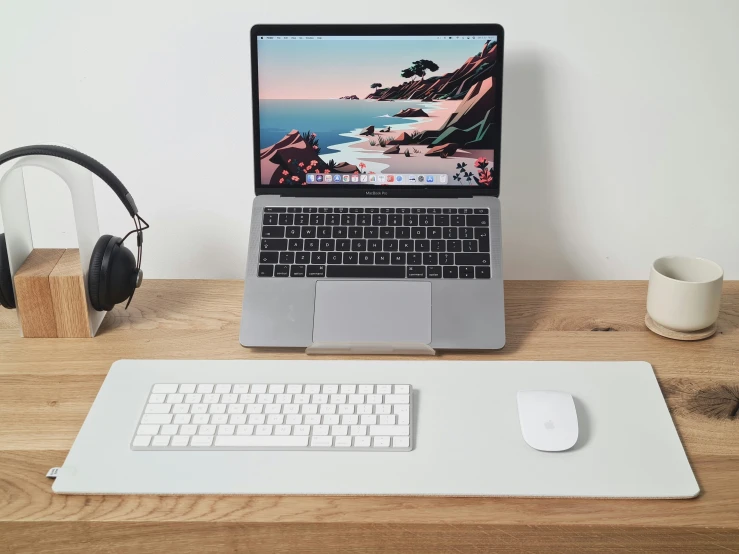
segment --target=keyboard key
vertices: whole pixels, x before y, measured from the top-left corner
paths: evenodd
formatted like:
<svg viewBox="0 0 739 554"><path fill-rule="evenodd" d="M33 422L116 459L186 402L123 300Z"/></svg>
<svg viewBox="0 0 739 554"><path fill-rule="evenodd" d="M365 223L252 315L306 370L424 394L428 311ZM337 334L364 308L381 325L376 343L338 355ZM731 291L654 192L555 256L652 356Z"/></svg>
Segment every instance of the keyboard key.
<svg viewBox="0 0 739 554"><path fill-rule="evenodd" d="M415 251L418 252L426 252L430 251L430 241L428 240L416 240L415 243Z"/></svg>
<svg viewBox="0 0 739 554"><path fill-rule="evenodd" d="M295 253L293 252L280 252L279 255L279 263L282 264L291 264L295 262Z"/></svg>
<svg viewBox="0 0 739 554"><path fill-rule="evenodd" d="M450 220L449 215L435 215L434 218L434 224L439 227L445 227L449 226L450 222Z"/></svg>
<svg viewBox="0 0 739 554"><path fill-rule="evenodd" d="M305 240L297 238L299 239L290 239L288 242L288 249L292 251L301 251L305 248L303 248L304 241Z"/></svg>
<svg viewBox="0 0 739 554"><path fill-rule="evenodd" d="M383 250L382 249L382 240L378 239L371 239L367 241L367 247L368 251L372 251L374 252Z"/></svg>
<svg viewBox="0 0 739 554"><path fill-rule="evenodd" d="M384 240L383 243L383 249L384 251L393 252L397 251L399 247L399 242L396 240Z"/></svg>
<svg viewBox="0 0 739 554"><path fill-rule="evenodd" d="M395 235L397 239L406 239L410 238L411 233L411 229L408 227L397 227L395 230Z"/></svg>
<svg viewBox="0 0 739 554"><path fill-rule="evenodd" d="M390 262L390 254L385 252L377 252L375 255L375 264L389 264Z"/></svg>
<svg viewBox="0 0 739 554"><path fill-rule="evenodd" d="M315 213L319 210L315 207L304 207L303 210L304 213Z"/></svg>
<svg viewBox="0 0 739 554"><path fill-rule="evenodd" d="M339 225L341 222L341 216L337 214L328 214L330 215L326 215L326 225L334 226L335 225Z"/></svg>
<svg viewBox="0 0 739 554"><path fill-rule="evenodd" d="M278 263L278 259L279 253L277 252L261 252L259 256L259 262L262 264L274 264Z"/></svg>
<svg viewBox="0 0 739 554"><path fill-rule="evenodd" d="M294 215L292 214L288 214L284 213L286 214L280 214L278 220L279 225L287 226L288 225L293 225L294 223Z"/></svg>
<svg viewBox="0 0 739 554"><path fill-rule="evenodd" d="M320 214L312 214L309 221L310 225L317 226L321 226L325 225L325 216L326 215L318 213Z"/></svg>
<svg viewBox="0 0 739 554"><path fill-rule="evenodd" d="M422 266L407 266L407 278L425 278L425 268Z"/></svg>
<svg viewBox="0 0 739 554"><path fill-rule="evenodd" d="M422 263L422 254L420 253L409 253L407 256L407 261L408 265L420 266Z"/></svg>
<svg viewBox="0 0 739 554"><path fill-rule="evenodd" d="M343 263L346 264L356 264L358 263L359 255L357 252L344 252L343 257Z"/></svg>
<svg viewBox="0 0 739 554"><path fill-rule="evenodd" d="M460 278L465 279L470 279L474 278L474 267L472 266L460 266L459 269L459 274Z"/></svg>
<svg viewBox="0 0 739 554"><path fill-rule="evenodd" d="M378 266L359 265L355 266L328 266L326 275L330 278L396 278L403 279L406 275L405 266L380 265Z"/></svg>
<svg viewBox="0 0 739 554"><path fill-rule="evenodd" d="M263 277L272 277L274 273L274 266L272 265L259 265L258 268L258 276Z"/></svg>
<svg viewBox="0 0 739 554"><path fill-rule="evenodd" d="M333 437L329 436L316 436L314 435L311 439L310 443L312 447L331 447L333 443Z"/></svg>
<svg viewBox="0 0 739 554"><path fill-rule="evenodd" d="M302 213L300 214L296 214L294 218L294 224L297 225L301 226L308 225L309 221L309 215L306 213Z"/></svg>
<svg viewBox="0 0 739 554"><path fill-rule="evenodd" d="M395 208L381 208L379 212L387 214L391 214L395 213Z"/></svg>
<svg viewBox="0 0 739 554"><path fill-rule="evenodd" d="M488 216L484 215L466 215L466 221L468 226L489 226L489 220Z"/></svg>
<svg viewBox="0 0 739 554"><path fill-rule="evenodd" d="M349 212L349 208L347 207L336 207L333 209L335 213L347 213Z"/></svg>
<svg viewBox="0 0 739 554"><path fill-rule="evenodd" d="M327 214L332 212L332 208L328 207L320 207L319 209L318 207L318 212L321 213Z"/></svg>
<svg viewBox="0 0 739 554"><path fill-rule="evenodd" d="M454 265L454 254L450 253L440 253L439 256L439 261L440 265L444 266L445 265Z"/></svg>
<svg viewBox="0 0 739 554"><path fill-rule="evenodd" d="M287 250L287 239L262 239L260 247L261 251L280 251Z"/></svg>
<svg viewBox="0 0 739 554"><path fill-rule="evenodd" d="M301 207L288 207L287 210L287 212L292 213L299 213L303 210L302 209Z"/></svg>
<svg viewBox="0 0 739 554"><path fill-rule="evenodd" d="M380 237L384 239L390 239L394 238L395 234L395 230L394 227L381 227L380 230Z"/></svg>
<svg viewBox="0 0 739 554"><path fill-rule="evenodd" d="M406 214L410 213L411 209L409 208L397 208L396 211L398 213Z"/></svg>
<svg viewBox="0 0 739 554"><path fill-rule="evenodd" d="M374 253L370 252L365 252L360 254L359 255L359 264L373 264L374 262Z"/></svg>
<svg viewBox="0 0 739 554"><path fill-rule="evenodd" d="M427 238L432 239L441 239L442 237L442 231L440 227L429 227L427 230Z"/></svg>
<svg viewBox="0 0 739 554"><path fill-rule="evenodd" d="M264 214L263 219L263 224L272 226L278 224L278 214Z"/></svg>
<svg viewBox="0 0 739 554"><path fill-rule="evenodd" d="M364 226L368 226L371 225L372 220L372 216L369 214L361 214L356 217L356 225Z"/></svg>
<svg viewBox="0 0 739 554"><path fill-rule="evenodd" d="M247 435L236 435L234 436L219 436L215 438L215 445L226 447L268 447L272 448L283 447L308 447L309 436L285 436L273 435L269 436Z"/></svg>
<svg viewBox="0 0 739 554"><path fill-rule="evenodd" d="M288 265L276 265L275 268L274 276L277 277L287 277L289 276L290 266Z"/></svg>
<svg viewBox="0 0 739 554"><path fill-rule="evenodd" d="M301 227L301 232L300 236L303 238L315 238L316 236L316 227L311 226Z"/></svg>
<svg viewBox="0 0 739 554"><path fill-rule="evenodd" d="M487 208L475 208L474 211L475 214L480 214L480 215L484 214L488 214L488 210L489 211Z"/></svg>
<svg viewBox="0 0 739 554"><path fill-rule="evenodd" d="M478 279L490 279L491 275L490 268L489 266L476 266L475 269L475 277Z"/></svg>
<svg viewBox="0 0 739 554"><path fill-rule="evenodd" d="M291 267L291 277L305 277L306 273L306 266L304 265L294 265L292 266Z"/></svg>
<svg viewBox="0 0 739 554"><path fill-rule="evenodd" d="M145 425L139 425L136 435L155 435L159 433L160 425L156 424L143 424Z"/></svg>
<svg viewBox="0 0 739 554"><path fill-rule="evenodd" d="M460 227L465 226L465 216L461 215L452 215L451 218L451 225L456 227Z"/></svg>
<svg viewBox="0 0 739 554"><path fill-rule="evenodd" d="M427 213L432 214L438 214L442 213L441 210L441 208L427 208Z"/></svg>
<svg viewBox="0 0 739 554"><path fill-rule="evenodd" d="M399 214L393 214L388 217L388 225L392 226L393 227L397 227L402 225L402 218L403 216Z"/></svg>
<svg viewBox="0 0 739 554"><path fill-rule="evenodd" d="M427 266L426 268L427 278L441 278L442 276L442 270L441 266Z"/></svg>
<svg viewBox="0 0 739 554"><path fill-rule="evenodd" d="M446 249L446 241L444 240L432 240L431 243L431 251L434 252L444 252Z"/></svg>
<svg viewBox="0 0 739 554"><path fill-rule="evenodd" d="M418 226L418 215L408 214L410 215L404 215L403 218L403 225L407 227L414 227Z"/></svg>
<svg viewBox="0 0 739 554"><path fill-rule="evenodd" d="M316 239L306 239L304 243L304 249L307 251L319 251L320 241Z"/></svg>
<svg viewBox="0 0 739 554"><path fill-rule="evenodd" d="M349 212L352 213L356 214L359 213L364 213L364 208L359 207L355 207L353 208L349 208Z"/></svg>
<svg viewBox="0 0 739 554"><path fill-rule="evenodd" d="M416 239L425 239L426 237L426 229L422 227L415 227L411 229L411 238Z"/></svg>
<svg viewBox="0 0 739 554"><path fill-rule="evenodd" d="M454 279L458 278L458 268L455 266L444 266L443 269L443 277L446 278L454 278Z"/></svg>
<svg viewBox="0 0 739 554"><path fill-rule="evenodd" d="M462 247L461 240L447 240L446 243L446 247L448 252L460 252L462 251Z"/></svg>
<svg viewBox="0 0 739 554"><path fill-rule="evenodd" d="M428 227L433 225L434 221L434 215L424 214L419 217L419 224L424 227Z"/></svg>
<svg viewBox="0 0 739 554"><path fill-rule="evenodd" d="M411 211L414 214L424 214L426 213L426 209L424 208L412 208Z"/></svg>
<svg viewBox="0 0 739 554"><path fill-rule="evenodd" d="M262 226L262 238L285 238L285 228L281 226Z"/></svg>
<svg viewBox="0 0 739 554"><path fill-rule="evenodd" d="M307 277L312 277L321 278L325 277L325 265L309 265L307 268Z"/></svg>
<svg viewBox="0 0 739 554"><path fill-rule="evenodd" d="M369 207L364 209L365 213L379 213L379 208L373 207Z"/></svg>
<svg viewBox="0 0 739 554"><path fill-rule="evenodd" d="M350 251L351 249L351 240L349 239L337 239L336 242L336 250L339 251Z"/></svg>
<svg viewBox="0 0 739 554"><path fill-rule="evenodd" d="M311 255L311 260L310 260L312 264L325 264L326 262L326 253L324 252L313 252Z"/></svg>
<svg viewBox="0 0 739 554"><path fill-rule="evenodd" d="M445 214L455 214L457 213L457 209L455 208L443 208L442 211Z"/></svg>
<svg viewBox="0 0 739 554"><path fill-rule="evenodd" d="M460 214L470 214L472 213L472 209L470 208L461 208L458 210Z"/></svg>
<svg viewBox="0 0 739 554"><path fill-rule="evenodd" d="M330 264L341 264L342 262L342 253L340 252L330 252L327 256L327 263Z"/></svg>
<svg viewBox="0 0 739 554"><path fill-rule="evenodd" d="M474 229L471 227L464 227L459 229L459 238L462 239L473 239L474 237Z"/></svg>
<svg viewBox="0 0 739 554"><path fill-rule="evenodd" d="M413 252L414 250L414 244L413 240L401 240L399 244L399 250L403 252Z"/></svg>
<svg viewBox="0 0 739 554"><path fill-rule="evenodd" d="M359 227L350 227L349 230L348 236L352 239L357 239L362 238L363 234L363 228Z"/></svg>
<svg viewBox="0 0 739 554"><path fill-rule="evenodd" d="M489 265L490 261L490 255L486 253L479 254L463 253L455 254L455 261L456 265L463 265L467 266L474 265Z"/></svg>
<svg viewBox="0 0 739 554"><path fill-rule="evenodd" d="M359 252L368 250L367 249L367 241L363 239L354 239L356 240L352 240L352 251Z"/></svg>
<svg viewBox="0 0 739 554"><path fill-rule="evenodd" d="M402 252L398 252L396 253L392 253L391 256L391 264L396 265L405 265L406 261L406 254Z"/></svg>
<svg viewBox="0 0 739 554"><path fill-rule="evenodd" d="M438 263L438 254L434 253L426 253L424 254L423 255L423 265L429 266L432 265L437 265Z"/></svg>
<svg viewBox="0 0 739 554"><path fill-rule="evenodd" d="M463 243L463 251L466 252L477 252L477 240L464 240Z"/></svg>
<svg viewBox="0 0 739 554"><path fill-rule="evenodd" d="M445 227L442 232L444 240L445 239L457 239L458 237L458 232L456 227Z"/></svg>
<svg viewBox="0 0 739 554"><path fill-rule="evenodd" d="M373 442L372 444L373 448L386 448L390 446L390 437L386 436L377 436L373 438Z"/></svg>
<svg viewBox="0 0 739 554"><path fill-rule="evenodd" d="M310 262L310 253L308 252L300 252L295 254L295 263L300 264L306 264Z"/></svg>
<svg viewBox="0 0 739 554"><path fill-rule="evenodd" d="M385 226L387 223L387 216L383 214L376 214L372 216L371 221L373 226L378 226L376 227Z"/></svg>
<svg viewBox="0 0 739 554"><path fill-rule="evenodd" d="M364 230L364 238L368 239L371 238L379 238L379 228L377 227L365 227Z"/></svg>
<svg viewBox="0 0 739 554"><path fill-rule="evenodd" d="M335 249L335 240L333 239L324 239L320 241L320 250L328 252L336 250Z"/></svg>

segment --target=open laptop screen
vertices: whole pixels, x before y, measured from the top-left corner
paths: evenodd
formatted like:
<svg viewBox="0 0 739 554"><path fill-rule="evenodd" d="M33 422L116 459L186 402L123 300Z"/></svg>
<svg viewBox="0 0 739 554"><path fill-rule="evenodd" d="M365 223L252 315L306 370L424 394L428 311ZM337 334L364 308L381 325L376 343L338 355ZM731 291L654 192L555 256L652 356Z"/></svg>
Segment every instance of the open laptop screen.
<svg viewBox="0 0 739 554"><path fill-rule="evenodd" d="M394 35L278 34L274 30L255 33L257 69L255 77L259 110L255 110L259 143L258 182L262 187L332 187L472 187L487 189L497 195L496 148L500 136L498 106L499 90L499 37L495 34Z"/></svg>

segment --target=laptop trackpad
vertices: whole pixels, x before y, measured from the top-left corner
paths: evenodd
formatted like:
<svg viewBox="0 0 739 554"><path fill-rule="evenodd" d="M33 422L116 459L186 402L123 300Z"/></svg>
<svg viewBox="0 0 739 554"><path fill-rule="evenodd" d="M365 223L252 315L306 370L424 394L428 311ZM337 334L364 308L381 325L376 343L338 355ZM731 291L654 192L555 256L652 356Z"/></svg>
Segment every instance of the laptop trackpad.
<svg viewBox="0 0 739 554"><path fill-rule="evenodd" d="M431 344L431 283L424 282L370 281L316 281L316 290L313 337L314 343L329 343L344 342L359 343L378 342Z"/></svg>

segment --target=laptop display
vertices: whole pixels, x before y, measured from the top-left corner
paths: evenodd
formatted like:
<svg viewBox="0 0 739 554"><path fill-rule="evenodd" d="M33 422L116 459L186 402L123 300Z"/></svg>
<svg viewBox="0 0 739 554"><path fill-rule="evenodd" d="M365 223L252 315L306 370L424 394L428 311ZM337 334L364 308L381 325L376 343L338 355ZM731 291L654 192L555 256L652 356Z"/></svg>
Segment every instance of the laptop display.
<svg viewBox="0 0 739 554"><path fill-rule="evenodd" d="M266 29L253 37L257 63L254 75L259 156L256 182L263 187L474 187L497 192L496 152L500 137L499 122L499 37L494 34L457 34L392 35L280 34Z"/></svg>

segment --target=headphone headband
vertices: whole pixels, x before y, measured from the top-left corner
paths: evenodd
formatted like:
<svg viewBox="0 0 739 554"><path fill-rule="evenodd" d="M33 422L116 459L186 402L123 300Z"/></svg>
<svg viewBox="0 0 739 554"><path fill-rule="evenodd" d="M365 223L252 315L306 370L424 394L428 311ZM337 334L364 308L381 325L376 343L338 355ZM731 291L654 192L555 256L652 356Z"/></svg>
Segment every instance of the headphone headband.
<svg viewBox="0 0 739 554"><path fill-rule="evenodd" d="M52 145L33 145L13 149L0 155L0 165L15 158L34 155L39 155L55 157L67 160L77 164L93 173L109 186L122 202L131 216L135 218L138 213L137 207L131 195L123 184L110 170L94 159L76 150L67 147Z"/></svg>

